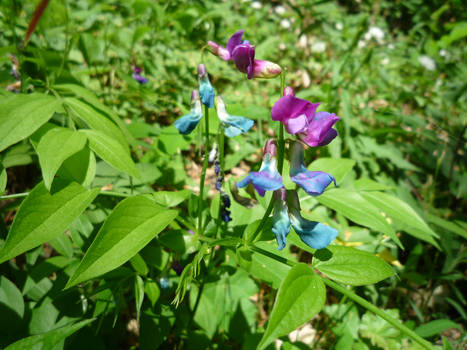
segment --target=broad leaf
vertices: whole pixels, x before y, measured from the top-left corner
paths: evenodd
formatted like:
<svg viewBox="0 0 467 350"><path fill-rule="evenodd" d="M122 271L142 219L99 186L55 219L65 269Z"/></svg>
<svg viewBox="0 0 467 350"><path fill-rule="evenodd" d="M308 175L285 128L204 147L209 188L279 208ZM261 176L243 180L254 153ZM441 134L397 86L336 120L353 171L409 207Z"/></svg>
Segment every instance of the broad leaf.
<svg viewBox="0 0 467 350"><path fill-rule="evenodd" d="M92 129L104 133L108 136L113 138L119 142L123 148L129 148L125 138L117 125L108 119L107 117L96 110L89 105L75 98L65 98L65 102L68 107L82 120Z"/></svg>
<svg viewBox="0 0 467 350"><path fill-rule="evenodd" d="M15 95L2 99L0 103L0 151L1 151L31 135L42 125L48 121L59 107L59 101L52 96L36 93L34 94L21 94Z"/></svg>
<svg viewBox="0 0 467 350"><path fill-rule="evenodd" d="M36 349L53 349L58 343L67 338L67 337L95 320L96 319L91 319L79 322L72 325L68 325L45 333L28 337L20 340L8 346L5 350L13 350Z"/></svg>
<svg viewBox="0 0 467 350"><path fill-rule="evenodd" d="M37 151L45 186L49 190L56 172L67 158L83 149L87 140L84 134L65 128L53 128L42 137L37 147Z"/></svg>
<svg viewBox="0 0 467 350"><path fill-rule="evenodd" d="M326 191L321 195L316 198L319 202L343 215L356 223L386 234L391 238L403 249L402 245L394 230L383 215L381 211L364 198L357 192L338 188L334 188Z"/></svg>
<svg viewBox="0 0 467 350"><path fill-rule="evenodd" d="M263 349L277 338L289 333L304 323L308 321L322 309L326 299L326 290L323 282L320 276L314 273L310 266L303 263L299 263L292 268L280 286L273 309L271 313L267 328L257 349Z"/></svg>
<svg viewBox="0 0 467 350"><path fill-rule="evenodd" d="M81 130L87 137L89 141L89 145L92 150L105 161L112 166L134 177L140 177L134 163L130 156L129 152L117 141L113 138L102 132L93 130Z"/></svg>
<svg viewBox="0 0 467 350"><path fill-rule="evenodd" d="M460 325L450 320L446 319L437 319L439 320L434 320L420 326L415 329L415 332L422 337L426 338L429 337L440 334L442 332L448 329L452 329L452 328L461 330Z"/></svg>
<svg viewBox="0 0 467 350"><path fill-rule="evenodd" d="M117 205L104 223L85 255L79 266L67 284L67 288L105 273L114 269L120 266L130 259L145 246L177 216L176 210L167 210L162 208L146 197L142 196L136 196L125 199Z"/></svg>
<svg viewBox="0 0 467 350"><path fill-rule="evenodd" d="M183 190L179 191L159 191L154 193L153 195L155 200L158 204L163 205L168 207L172 207L177 205L188 199L190 195L192 192L188 190Z"/></svg>
<svg viewBox="0 0 467 350"><path fill-rule="evenodd" d="M438 248L438 245L434 239L434 237L438 238L438 236L425 222L412 207L403 201L395 197L385 193L379 192L363 192L361 194L364 198L382 211L392 219L400 223L400 228L411 235L434 245Z"/></svg>
<svg viewBox="0 0 467 350"><path fill-rule="evenodd" d="M24 314L25 307L23 297L21 292L16 286L16 285L9 280L5 276L0 276L0 326L3 329L7 329L11 331L15 329L20 327Z"/></svg>
<svg viewBox="0 0 467 350"><path fill-rule="evenodd" d="M32 190L22 203L15 217L5 243L0 253L0 263L10 259L28 250L36 247L52 239L66 230L72 223L86 208L94 199L100 189L88 190L76 183L71 183L51 194L41 181L33 190Z"/></svg>
<svg viewBox="0 0 467 350"><path fill-rule="evenodd" d="M363 285L373 284L394 275L394 271L386 262L374 255L364 251L349 247L339 246L329 246L325 249L316 251L313 260L313 267L322 272L332 279L342 283L356 286Z"/></svg>

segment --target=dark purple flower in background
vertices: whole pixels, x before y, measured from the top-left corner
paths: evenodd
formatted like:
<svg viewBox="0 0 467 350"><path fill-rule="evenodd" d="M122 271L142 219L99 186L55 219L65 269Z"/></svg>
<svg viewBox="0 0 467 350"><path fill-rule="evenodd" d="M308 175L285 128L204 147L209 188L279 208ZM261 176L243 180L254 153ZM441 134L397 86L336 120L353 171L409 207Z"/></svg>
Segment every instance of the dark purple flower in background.
<svg viewBox="0 0 467 350"><path fill-rule="evenodd" d="M248 79L257 78L273 78L280 74L282 70L280 66L270 61L260 60L255 59L255 47L247 40L242 40L244 30L239 30L230 37L227 44L227 49L212 41L208 41L208 48L212 53L226 61L231 60L233 61L240 72L246 73Z"/></svg>
<svg viewBox="0 0 467 350"><path fill-rule="evenodd" d="M141 84L146 84L149 80L141 75L142 71L142 68L135 65L133 65L132 68L133 73L132 76L134 80Z"/></svg>
<svg viewBox="0 0 467 350"><path fill-rule="evenodd" d="M292 88L288 87L284 89L284 96L279 99L274 105L271 112L272 119L283 123L288 133L293 134L298 134L299 138L308 145L314 147L328 145L338 134L336 130L331 127L341 118L332 113L324 112L315 112L320 103L314 103L295 97Z"/></svg>

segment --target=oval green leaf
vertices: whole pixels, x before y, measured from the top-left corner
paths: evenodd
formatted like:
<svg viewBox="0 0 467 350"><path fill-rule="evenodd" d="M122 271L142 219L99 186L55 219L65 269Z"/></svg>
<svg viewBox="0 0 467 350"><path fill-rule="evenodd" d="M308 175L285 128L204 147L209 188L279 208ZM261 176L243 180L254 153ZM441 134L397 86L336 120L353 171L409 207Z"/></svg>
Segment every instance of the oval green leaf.
<svg viewBox="0 0 467 350"><path fill-rule="evenodd" d="M349 247L337 246L329 246L325 249L316 251L313 260L313 267L322 272L332 279L345 284L357 286L373 284L394 275L394 271L386 262L374 255L364 251Z"/></svg>
<svg viewBox="0 0 467 350"><path fill-rule="evenodd" d="M37 147L37 151L40 165L43 176L45 186L49 190L55 175L57 171L65 160L82 149L86 145L87 140L85 135L76 131L69 129L57 127L50 130L41 138Z"/></svg>
<svg viewBox="0 0 467 350"><path fill-rule="evenodd" d="M348 218L356 223L386 234L403 249L403 247L393 228L386 220L381 211L357 192L349 190L337 188L333 188L326 191L321 195L316 198L320 203L332 209Z"/></svg>
<svg viewBox="0 0 467 350"><path fill-rule="evenodd" d="M22 203L15 217L5 243L0 253L0 263L10 259L28 250L36 247L52 239L58 235L64 232L95 198L99 192L100 189L88 190L76 183L71 183L51 194L42 181L32 190Z"/></svg>
<svg viewBox="0 0 467 350"><path fill-rule="evenodd" d="M66 288L70 287L103 274L120 266L129 260L145 246L172 221L173 221L178 214L176 210L167 210L159 206L145 196L136 196L125 199L116 206L103 225L85 255L79 266L67 284Z"/></svg>
<svg viewBox="0 0 467 350"><path fill-rule="evenodd" d="M304 323L308 321L322 309L326 299L326 291L325 286L320 276L313 272L312 268L302 262L292 267L280 286L267 328L257 349L263 349L277 338L289 333Z"/></svg>
<svg viewBox="0 0 467 350"><path fill-rule="evenodd" d="M89 141L89 147L100 157L106 162L115 168L135 177L139 177L137 169L127 150L117 141L113 138L102 132L94 130L79 130L86 135Z"/></svg>
<svg viewBox="0 0 467 350"><path fill-rule="evenodd" d="M61 341L65 339L69 336L83 327L94 321L96 319L90 319L79 322L72 325L68 325L45 333L28 337L20 340L8 346L5 350L13 350L36 349L52 349Z"/></svg>
<svg viewBox="0 0 467 350"><path fill-rule="evenodd" d="M1 99L0 108L2 112L0 115L0 151L24 139L29 136L50 119L59 106L59 101L52 96L36 93L32 94L20 94Z"/></svg>

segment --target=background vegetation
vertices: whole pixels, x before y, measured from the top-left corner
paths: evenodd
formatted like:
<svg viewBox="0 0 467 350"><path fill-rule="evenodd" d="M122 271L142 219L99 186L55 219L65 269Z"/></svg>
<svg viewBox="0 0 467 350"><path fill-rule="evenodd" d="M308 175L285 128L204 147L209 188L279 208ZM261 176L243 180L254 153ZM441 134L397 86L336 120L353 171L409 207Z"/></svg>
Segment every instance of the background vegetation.
<svg viewBox="0 0 467 350"><path fill-rule="evenodd" d="M25 38L38 1L7 1L0 5L0 193L0 243L15 235L0 253L0 348L24 338L29 340L15 348L28 348L37 343L45 349L255 348L264 333L277 290L290 268L259 253L245 260L240 249L224 244L211 246L188 231L195 228L202 159L201 127L189 136L179 135L172 122L189 111L190 92L197 86L196 66L206 64L213 86L224 97L230 112L256 120L254 129L242 136L226 140L224 171L228 185L259 166L263 142L275 132L269 111L280 96L280 80L248 80L232 66L204 50L208 39L223 44L239 28L256 47L256 56L279 63L286 72L286 84L293 86L299 97L322 103L325 110L339 114L339 136L330 146L307 151L307 164L335 175L340 188L302 202L305 217L327 223L340 231L335 246L350 247L376 255L390 264L396 275L371 285L348 282L354 292L381 308L440 349L465 349L467 233L465 215L467 187L465 142L467 122L467 10L463 1L312 1L262 2L50 0L26 46ZM353 349L415 349L422 346L337 291L328 288L326 307L307 324L280 340L282 349L320 348ZM98 233L124 228L132 214L158 218L150 226L159 225L157 238L134 230L132 234L147 241L123 261L117 247L107 265L94 261L79 264ZM232 203L232 222L220 230L228 236L241 237L245 230L255 230L268 202L262 199L251 209ZM278 254L272 234L265 231L257 247L291 261L311 263L313 255L292 238L286 250ZM202 208L204 217L216 217L215 174L209 167L205 195L215 200ZM132 65L140 66L149 83L141 85L132 78ZM172 302L184 285L189 289L177 308ZM178 275L185 266L200 270L198 275ZM214 236L215 224L206 227L206 236ZM216 131L217 117L211 111L209 120Z"/></svg>

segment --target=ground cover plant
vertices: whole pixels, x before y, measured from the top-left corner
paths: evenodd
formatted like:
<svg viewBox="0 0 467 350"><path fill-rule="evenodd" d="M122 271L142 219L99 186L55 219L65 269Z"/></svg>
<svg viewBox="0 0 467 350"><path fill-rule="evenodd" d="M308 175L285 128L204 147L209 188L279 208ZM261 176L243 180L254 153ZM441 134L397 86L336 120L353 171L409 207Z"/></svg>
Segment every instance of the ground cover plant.
<svg viewBox="0 0 467 350"><path fill-rule="evenodd" d="M310 1L262 2L64 0L6 1L0 5L0 272L0 347L8 349L308 349L463 349L466 345L466 240L465 199L467 188L465 145L467 120L466 49L467 24L465 5L458 1L353 2Z"/></svg>

